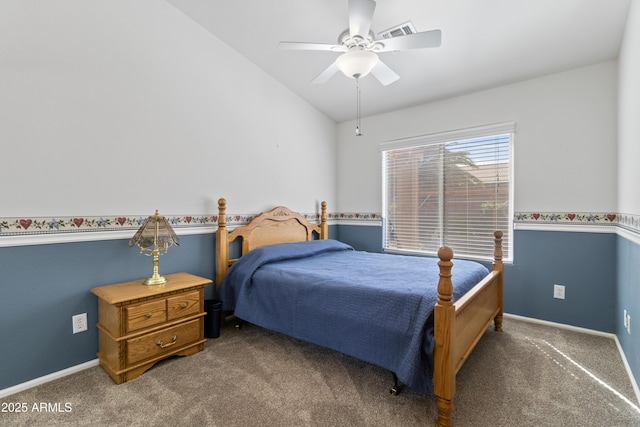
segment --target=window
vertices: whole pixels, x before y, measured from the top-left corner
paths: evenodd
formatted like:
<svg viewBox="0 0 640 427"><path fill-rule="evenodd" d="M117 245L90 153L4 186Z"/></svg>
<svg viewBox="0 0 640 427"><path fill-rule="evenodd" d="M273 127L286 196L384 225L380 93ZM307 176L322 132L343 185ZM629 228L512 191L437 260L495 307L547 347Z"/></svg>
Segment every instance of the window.
<svg viewBox="0 0 640 427"><path fill-rule="evenodd" d="M503 233L503 249L505 261L512 259L512 227L513 207L512 164L513 122L381 143L383 167L383 249L391 251L436 254L439 247L445 245L452 248L456 257L483 260L493 260L493 232L500 229Z"/></svg>

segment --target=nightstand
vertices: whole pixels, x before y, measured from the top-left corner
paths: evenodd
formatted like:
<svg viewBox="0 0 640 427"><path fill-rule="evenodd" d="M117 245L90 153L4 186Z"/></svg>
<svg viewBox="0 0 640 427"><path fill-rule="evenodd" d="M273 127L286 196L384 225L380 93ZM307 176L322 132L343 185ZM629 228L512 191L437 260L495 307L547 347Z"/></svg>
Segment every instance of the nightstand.
<svg viewBox="0 0 640 427"><path fill-rule="evenodd" d="M136 378L161 360L173 355L188 356L204 350L204 288L213 282L208 279L185 273L166 275L167 284L147 286L139 280L98 287L91 290L98 298L98 313L99 351L97 355L101 366L117 384Z"/></svg>

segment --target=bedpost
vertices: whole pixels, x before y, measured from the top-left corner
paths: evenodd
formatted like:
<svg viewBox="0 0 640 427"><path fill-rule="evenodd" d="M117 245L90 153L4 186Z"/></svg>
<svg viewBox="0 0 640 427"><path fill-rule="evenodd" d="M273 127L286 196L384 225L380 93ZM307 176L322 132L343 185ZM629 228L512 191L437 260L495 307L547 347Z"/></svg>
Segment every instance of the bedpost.
<svg viewBox="0 0 640 427"><path fill-rule="evenodd" d="M216 279L215 284L217 288L224 277L228 268L229 256L228 231L226 227L226 201L223 197L218 200L218 228L216 232L215 248L216 252L215 259L215 275Z"/></svg>
<svg viewBox="0 0 640 427"><path fill-rule="evenodd" d="M327 205L326 201L322 201L321 204L321 214L320 235L320 239L328 239L328 232L327 215L326 211Z"/></svg>
<svg viewBox="0 0 640 427"><path fill-rule="evenodd" d="M494 330L500 332L502 331L503 313L503 278L504 274L502 258L503 258L502 241L503 232L497 229L494 233L494 252L493 271L500 273L497 283L499 288L498 293L500 311L499 311L494 320Z"/></svg>
<svg viewBox="0 0 640 427"><path fill-rule="evenodd" d="M454 333L454 322L455 308L453 304L453 285L451 279L451 274L453 251L447 247L441 247L438 251L440 274L437 291L438 299L434 309L434 337L435 341L434 352L434 370L433 374L434 392L437 398L438 416L436 425L442 427L451 426L452 403L455 390L455 374L453 365L451 344Z"/></svg>

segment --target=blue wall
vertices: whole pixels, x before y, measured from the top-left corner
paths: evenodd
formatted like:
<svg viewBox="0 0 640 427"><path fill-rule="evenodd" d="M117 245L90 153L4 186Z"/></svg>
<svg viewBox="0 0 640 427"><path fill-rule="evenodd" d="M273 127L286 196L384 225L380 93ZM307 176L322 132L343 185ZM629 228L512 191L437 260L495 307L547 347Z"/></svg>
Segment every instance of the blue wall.
<svg viewBox="0 0 640 427"><path fill-rule="evenodd" d="M357 250L381 253L382 251L382 228L378 226L338 225L338 238L339 240L352 246Z"/></svg>
<svg viewBox="0 0 640 427"><path fill-rule="evenodd" d="M514 237L514 264L505 266L505 277L504 304L506 312L539 319L611 333L615 333L616 269L616 235L612 233L596 233L537 231L516 231ZM553 298L553 284L561 284L565 286L566 298L562 300Z"/></svg>
<svg viewBox="0 0 640 427"><path fill-rule="evenodd" d="M130 248L126 239L88 242L9 247L0 248L0 300L4 304L0 314L0 338L3 342L3 350L0 354L0 390L95 359L98 350L97 329L97 299L90 291L92 287L147 277L151 272L151 259L139 254L136 248ZM636 332L640 330L640 246L612 233L589 233L534 231L516 231L514 242L515 263L505 265L504 309L509 313L617 334L636 379L640 372L640 341L627 334L622 325L622 308L629 310ZM160 274L166 274L183 271L209 278L214 278L214 234L181 235L181 246L170 248L168 253L160 258ZM350 244L359 250L380 252L382 248L382 232L379 226L338 225L329 227L330 236ZM71 315L88 313L89 331L74 335L71 330ZM566 285L566 300L552 298L554 282ZM205 289L205 298L213 298L213 286Z"/></svg>
<svg viewBox="0 0 640 427"><path fill-rule="evenodd" d="M640 335L640 245L622 237L617 238L617 249L618 291L616 303L616 334L635 378L640 382L640 339L636 338ZM623 325L623 312L626 308L631 318L631 334L628 334Z"/></svg>
<svg viewBox="0 0 640 427"><path fill-rule="evenodd" d="M148 277L152 271L152 262L150 258L139 254L138 248L129 248L127 239L86 242L9 247L0 248L0 300L3 308L0 312L0 337L2 344L0 355L0 390L73 366L95 359L98 350L97 317L97 298L89 291L93 287ZM181 236L180 246L170 248L168 253L160 258L159 269L162 275L183 271L209 278L213 277L214 253L213 234ZM71 316L87 312L89 331L72 335ZM205 291L205 295L214 295L210 285Z"/></svg>

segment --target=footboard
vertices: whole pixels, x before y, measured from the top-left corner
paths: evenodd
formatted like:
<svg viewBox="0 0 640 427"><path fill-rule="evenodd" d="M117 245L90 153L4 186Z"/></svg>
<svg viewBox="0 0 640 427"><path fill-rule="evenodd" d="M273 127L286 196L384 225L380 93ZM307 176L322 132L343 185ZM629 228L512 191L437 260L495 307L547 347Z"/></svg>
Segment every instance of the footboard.
<svg viewBox="0 0 640 427"><path fill-rule="evenodd" d="M477 285L462 298L454 304L455 312L454 320L455 328L453 328L452 347L451 351L455 373L459 370L469 354L482 336L491 322L495 321L497 331L501 330L501 324L498 320L502 313L501 288L501 272L492 271L484 280Z"/></svg>
<svg viewBox="0 0 640 427"><path fill-rule="evenodd" d="M451 426L452 403L455 392L455 376L492 321L496 331L502 331L502 298L503 276L502 251L502 232L497 231L493 234L495 243L493 269L484 279L457 301L453 303L453 288L451 280L451 273L453 253L451 249L444 247L439 250L440 280L438 286L438 301L434 310L434 334L435 338L434 357L434 392L437 398L438 410L437 426Z"/></svg>

